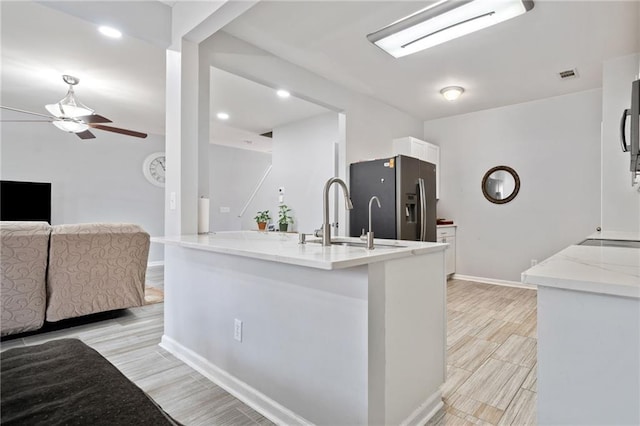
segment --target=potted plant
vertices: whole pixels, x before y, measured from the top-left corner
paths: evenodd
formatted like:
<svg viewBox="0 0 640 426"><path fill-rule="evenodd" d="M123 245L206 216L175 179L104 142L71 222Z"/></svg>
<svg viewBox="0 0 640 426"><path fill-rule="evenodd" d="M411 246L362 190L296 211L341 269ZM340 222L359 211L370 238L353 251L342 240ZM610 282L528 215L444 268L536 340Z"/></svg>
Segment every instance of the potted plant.
<svg viewBox="0 0 640 426"><path fill-rule="evenodd" d="M264 210L266 211L258 211L256 216L254 218L256 221L258 225L259 230L265 230L268 222L271 218L269 214L269 210Z"/></svg>
<svg viewBox="0 0 640 426"><path fill-rule="evenodd" d="M293 224L293 218L289 214L292 210L285 204L281 204L279 207L278 217L279 229L282 232L286 232L288 229L288 225L289 223Z"/></svg>

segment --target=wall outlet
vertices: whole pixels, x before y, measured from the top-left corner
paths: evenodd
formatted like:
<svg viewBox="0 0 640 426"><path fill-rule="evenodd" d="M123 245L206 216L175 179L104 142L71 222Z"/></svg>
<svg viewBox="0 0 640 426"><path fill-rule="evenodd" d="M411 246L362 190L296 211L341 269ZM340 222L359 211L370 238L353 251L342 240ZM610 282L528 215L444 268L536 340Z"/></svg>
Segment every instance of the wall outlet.
<svg viewBox="0 0 640 426"><path fill-rule="evenodd" d="M176 192L171 192L170 195L170 207L169 205L170 210L176 210Z"/></svg>
<svg viewBox="0 0 640 426"><path fill-rule="evenodd" d="M234 339L240 342L242 342L242 321L238 319L235 319L234 326Z"/></svg>
<svg viewBox="0 0 640 426"><path fill-rule="evenodd" d="M220 210L219 208L220 213L230 213L230 207L220 207Z"/></svg>
<svg viewBox="0 0 640 426"><path fill-rule="evenodd" d="M536 259L532 259L531 262L531 267L536 266L538 264L538 260Z"/></svg>

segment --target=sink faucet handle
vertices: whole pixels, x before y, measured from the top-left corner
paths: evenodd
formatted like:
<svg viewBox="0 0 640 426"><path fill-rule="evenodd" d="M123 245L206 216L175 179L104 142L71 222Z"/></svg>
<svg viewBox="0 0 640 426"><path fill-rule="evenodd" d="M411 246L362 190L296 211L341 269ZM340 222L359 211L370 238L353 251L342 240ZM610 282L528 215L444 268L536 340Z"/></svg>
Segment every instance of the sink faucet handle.
<svg viewBox="0 0 640 426"><path fill-rule="evenodd" d="M361 234L359 238L362 240L367 240L367 236L366 233L365 228L362 228Z"/></svg>
<svg viewBox="0 0 640 426"><path fill-rule="evenodd" d="M320 225L322 226L318 229L314 230L313 236L314 235L316 237L322 237L324 226L325 225Z"/></svg>

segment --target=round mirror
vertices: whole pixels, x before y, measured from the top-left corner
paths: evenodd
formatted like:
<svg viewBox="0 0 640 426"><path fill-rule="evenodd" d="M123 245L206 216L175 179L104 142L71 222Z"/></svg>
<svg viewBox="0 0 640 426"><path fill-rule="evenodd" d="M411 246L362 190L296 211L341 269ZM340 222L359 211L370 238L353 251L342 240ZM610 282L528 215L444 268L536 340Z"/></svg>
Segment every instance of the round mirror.
<svg viewBox="0 0 640 426"><path fill-rule="evenodd" d="M493 203L502 204L509 202L515 198L519 191L520 187L520 180L518 174L511 168L507 166L496 166L486 172L482 180L482 192L486 199Z"/></svg>

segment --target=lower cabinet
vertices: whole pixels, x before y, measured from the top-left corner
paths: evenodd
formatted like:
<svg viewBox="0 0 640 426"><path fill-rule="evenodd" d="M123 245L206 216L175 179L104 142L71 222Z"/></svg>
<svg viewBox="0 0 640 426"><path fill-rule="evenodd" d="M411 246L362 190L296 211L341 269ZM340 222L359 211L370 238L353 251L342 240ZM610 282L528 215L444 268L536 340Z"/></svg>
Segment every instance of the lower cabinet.
<svg viewBox="0 0 640 426"><path fill-rule="evenodd" d="M454 274L456 270L456 225L439 225L437 228L437 241L440 242L449 244L445 252L446 272L447 276Z"/></svg>

